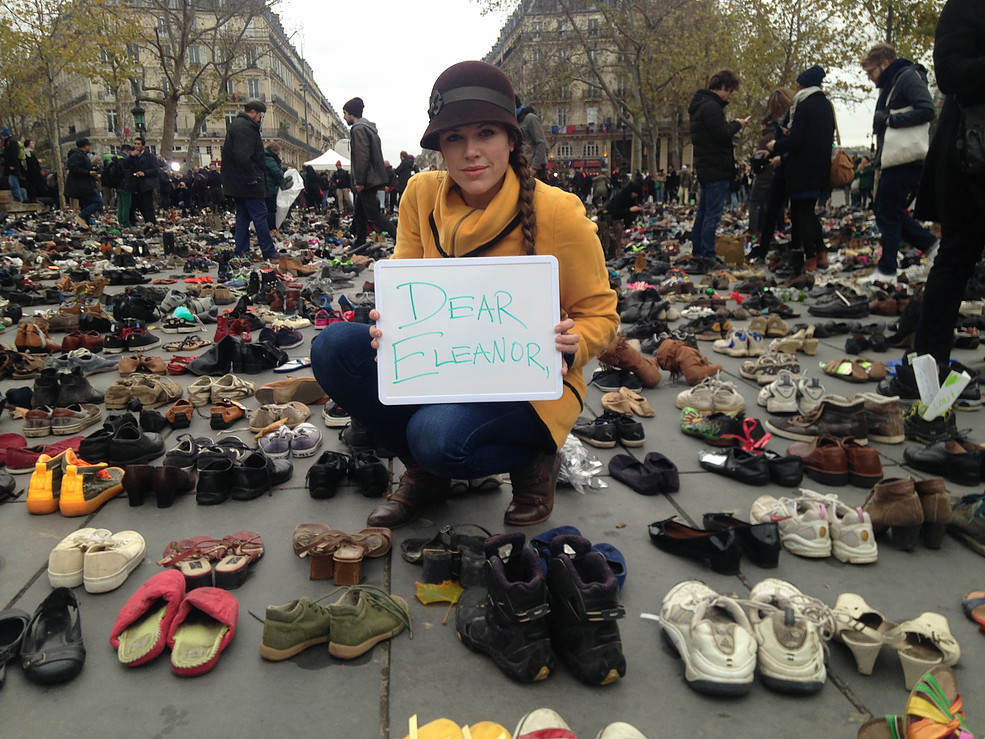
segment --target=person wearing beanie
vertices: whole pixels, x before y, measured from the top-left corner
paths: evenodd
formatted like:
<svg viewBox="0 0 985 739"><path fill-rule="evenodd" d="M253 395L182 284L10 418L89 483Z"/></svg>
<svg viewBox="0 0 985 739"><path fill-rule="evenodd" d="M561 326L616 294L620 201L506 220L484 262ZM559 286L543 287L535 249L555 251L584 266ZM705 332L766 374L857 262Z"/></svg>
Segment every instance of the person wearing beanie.
<svg viewBox="0 0 985 739"><path fill-rule="evenodd" d="M523 105L519 96L515 94L516 113L523 139L526 153L530 167L534 170L536 177L542 181L549 182L547 175L547 166L548 147L543 122L532 107Z"/></svg>
<svg viewBox="0 0 985 739"><path fill-rule="evenodd" d="M377 443L397 452L406 469L394 491L388 493L368 518L369 526L405 526L448 495L451 479L473 479L510 472L513 497L504 517L506 525L533 525L549 519L553 508L562 446L581 411L586 389L583 367L614 340L619 318L595 227L577 196L535 180L524 155L511 82L500 69L484 62L466 61L446 69L433 84L429 108L430 122L421 141L421 147L441 152L447 170L422 172L410 179L401 202L394 259L419 259L551 255L558 259L562 321L554 327L556 350L562 355L563 395L555 400L455 404L385 405L379 401L376 353L382 333L377 327L342 321L326 328L312 345L312 370L319 384L359 422L373 432ZM375 309L369 318L380 319Z"/></svg>
<svg viewBox="0 0 985 739"><path fill-rule="evenodd" d="M66 160L67 171L64 192L66 200L79 199L80 213L77 217L77 222L81 230L87 231L92 224L94 214L102 210L104 203L98 184L100 175L99 169L94 166L90 157L91 146L88 138L82 137L76 140L76 148L70 151Z"/></svg>
<svg viewBox="0 0 985 739"><path fill-rule="evenodd" d="M389 183L382 152L381 141L375 124L363 117L364 104L361 98L354 97L343 105L343 116L350 129L351 167L352 187L355 191L354 212L351 228L353 233L353 242L356 249L366 243L369 223L373 223L379 231L385 232L392 238L396 238L397 232L396 225L382 213L378 195Z"/></svg>
<svg viewBox="0 0 985 739"><path fill-rule="evenodd" d="M251 100L246 103L243 110L229 123L222 149L222 190L224 195L233 198L236 210L234 254L241 255L248 253L250 246L250 224L252 221L263 257L267 259L278 259L278 253L270 232L266 199L267 193L265 154L260 129L266 106L262 101Z"/></svg>
<svg viewBox="0 0 985 739"><path fill-rule="evenodd" d="M919 224L907 210L920 185L924 160L929 144L929 125L936 115L936 108L928 86L926 70L920 65L897 56L894 46L886 43L874 45L861 61L862 68L879 92L873 122L876 144L875 168L880 172L873 205L877 227L880 233L881 255L874 272L863 280L867 282L895 283L897 255L901 238L925 254L929 270L939 243L935 236ZM910 129L923 138L924 148L905 157L893 149L896 137L887 138L888 129Z"/></svg>
<svg viewBox="0 0 985 739"><path fill-rule="evenodd" d="M798 87L789 110L787 132L766 143L767 150L782 157L788 195L790 202L791 238L789 248L789 263L794 271L789 286L799 286L808 279L804 275L827 263L821 225L815 210L818 201L826 198L830 189L831 157L835 126L834 109L820 86L825 74L820 66L814 65L797 76Z"/></svg>
<svg viewBox="0 0 985 739"><path fill-rule="evenodd" d="M690 135L693 148L694 167L700 188L700 196L691 235L694 256L715 259L715 233L723 212L730 185L736 175L733 138L748 122L749 118L727 121L724 109L740 85L739 77L732 70L720 70L709 79L707 88L698 90L690 102L688 110Z"/></svg>

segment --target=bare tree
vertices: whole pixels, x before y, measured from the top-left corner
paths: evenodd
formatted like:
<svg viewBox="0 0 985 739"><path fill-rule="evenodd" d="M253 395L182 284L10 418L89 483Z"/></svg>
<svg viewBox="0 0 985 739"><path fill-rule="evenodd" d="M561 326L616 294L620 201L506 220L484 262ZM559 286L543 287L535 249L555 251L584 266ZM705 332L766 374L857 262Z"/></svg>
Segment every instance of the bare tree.
<svg viewBox="0 0 985 739"><path fill-rule="evenodd" d="M256 31L256 20L271 10L273 3L268 0L141 0L136 12L144 12L147 19L157 19L155 24L142 26L141 54L148 54L155 63L142 65L143 75L135 81L138 100L162 106L164 111L160 151L165 157L172 153L178 105L182 99L193 96L202 109L212 108L206 116L221 105L222 94L210 95L206 90L229 79L234 70L235 59L241 53L245 54Z"/></svg>

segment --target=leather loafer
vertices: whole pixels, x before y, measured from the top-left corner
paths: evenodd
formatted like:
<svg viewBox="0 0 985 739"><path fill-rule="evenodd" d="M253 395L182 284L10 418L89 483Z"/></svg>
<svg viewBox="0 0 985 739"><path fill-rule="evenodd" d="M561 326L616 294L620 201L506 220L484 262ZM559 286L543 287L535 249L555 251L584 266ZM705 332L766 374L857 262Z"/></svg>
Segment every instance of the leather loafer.
<svg viewBox="0 0 985 739"><path fill-rule="evenodd" d="M137 426L128 423L121 426L113 435L109 445L109 456L111 465L124 467L128 465L145 464L165 453L165 444L160 434L141 431Z"/></svg>
<svg viewBox="0 0 985 739"><path fill-rule="evenodd" d="M648 528L651 541L659 548L670 553L698 560L707 560L714 572L731 575L739 573L742 549L734 528L728 528L717 531L706 531L693 528L673 518L651 524Z"/></svg>
<svg viewBox="0 0 985 739"><path fill-rule="evenodd" d="M774 484L789 487L799 487L804 477L802 459L796 455L782 456L770 450L764 450L763 455L768 460L770 479Z"/></svg>
<svg viewBox="0 0 985 739"><path fill-rule="evenodd" d="M40 684L51 684L70 680L80 673L85 662L86 652L83 643L78 599L69 588L59 587L50 593L36 610L27 628L21 646L20 656L25 675L31 681Z"/></svg>
<svg viewBox="0 0 985 739"><path fill-rule="evenodd" d="M972 486L978 485L982 478L982 452L977 450L968 450L957 441L940 441L923 448L910 447L904 450L904 460L906 464L918 470L943 477L958 484Z"/></svg>
<svg viewBox="0 0 985 739"><path fill-rule="evenodd" d="M352 479L359 487L362 494L366 497L379 497L385 492L390 482L389 471L384 463L373 451L357 451L349 459L349 474Z"/></svg>
<svg viewBox="0 0 985 739"><path fill-rule="evenodd" d="M232 472L234 464L232 459L226 458L220 458L199 466L198 480L196 490L196 502L201 505L214 505L219 504L229 499L231 491Z"/></svg>
<svg viewBox="0 0 985 739"><path fill-rule="evenodd" d="M806 475L812 479L829 486L842 486L848 483L849 477L848 461L844 449L836 438L829 436L821 436L809 442L798 442L790 445L787 450L788 454L800 457Z"/></svg>
<svg viewBox="0 0 985 739"><path fill-rule="evenodd" d="M781 544L778 523L768 522L754 524L740 520L729 514L723 513L706 513L703 517L703 525L708 531L731 529L735 531L744 554L756 565L763 568L777 568Z"/></svg>
<svg viewBox="0 0 985 739"><path fill-rule="evenodd" d="M235 500L252 500L269 492L274 485L280 484L289 480L293 472L293 466L290 460L269 458L258 452L254 452L232 468L230 497Z"/></svg>
<svg viewBox="0 0 985 739"><path fill-rule="evenodd" d="M750 485L759 486L767 484L770 480L769 460L762 454L757 454L734 447L713 451L700 451L698 454L701 467L714 472Z"/></svg>

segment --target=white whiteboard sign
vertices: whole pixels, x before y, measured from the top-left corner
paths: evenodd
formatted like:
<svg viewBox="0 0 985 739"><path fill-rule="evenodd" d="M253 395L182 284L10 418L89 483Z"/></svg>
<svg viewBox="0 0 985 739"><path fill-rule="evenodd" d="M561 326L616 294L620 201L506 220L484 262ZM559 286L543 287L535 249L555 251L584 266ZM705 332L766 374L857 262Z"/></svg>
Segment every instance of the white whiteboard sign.
<svg viewBox="0 0 985 739"><path fill-rule="evenodd" d="M560 321L558 263L554 256L384 260L375 263L375 303L381 317L377 324L383 333L378 353L380 402L389 405L449 402L474 402L557 399L562 395L561 356L556 349L554 328Z"/></svg>

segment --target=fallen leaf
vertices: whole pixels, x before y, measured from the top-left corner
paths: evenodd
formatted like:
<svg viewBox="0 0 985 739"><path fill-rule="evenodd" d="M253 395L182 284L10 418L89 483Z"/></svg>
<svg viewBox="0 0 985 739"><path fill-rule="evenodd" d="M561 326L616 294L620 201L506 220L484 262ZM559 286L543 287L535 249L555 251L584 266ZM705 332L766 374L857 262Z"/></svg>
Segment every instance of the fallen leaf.
<svg viewBox="0 0 985 739"><path fill-rule="evenodd" d="M446 580L439 584L427 583L416 583L416 596L420 602L426 605L434 603L444 602L455 604L464 590L458 581Z"/></svg>

